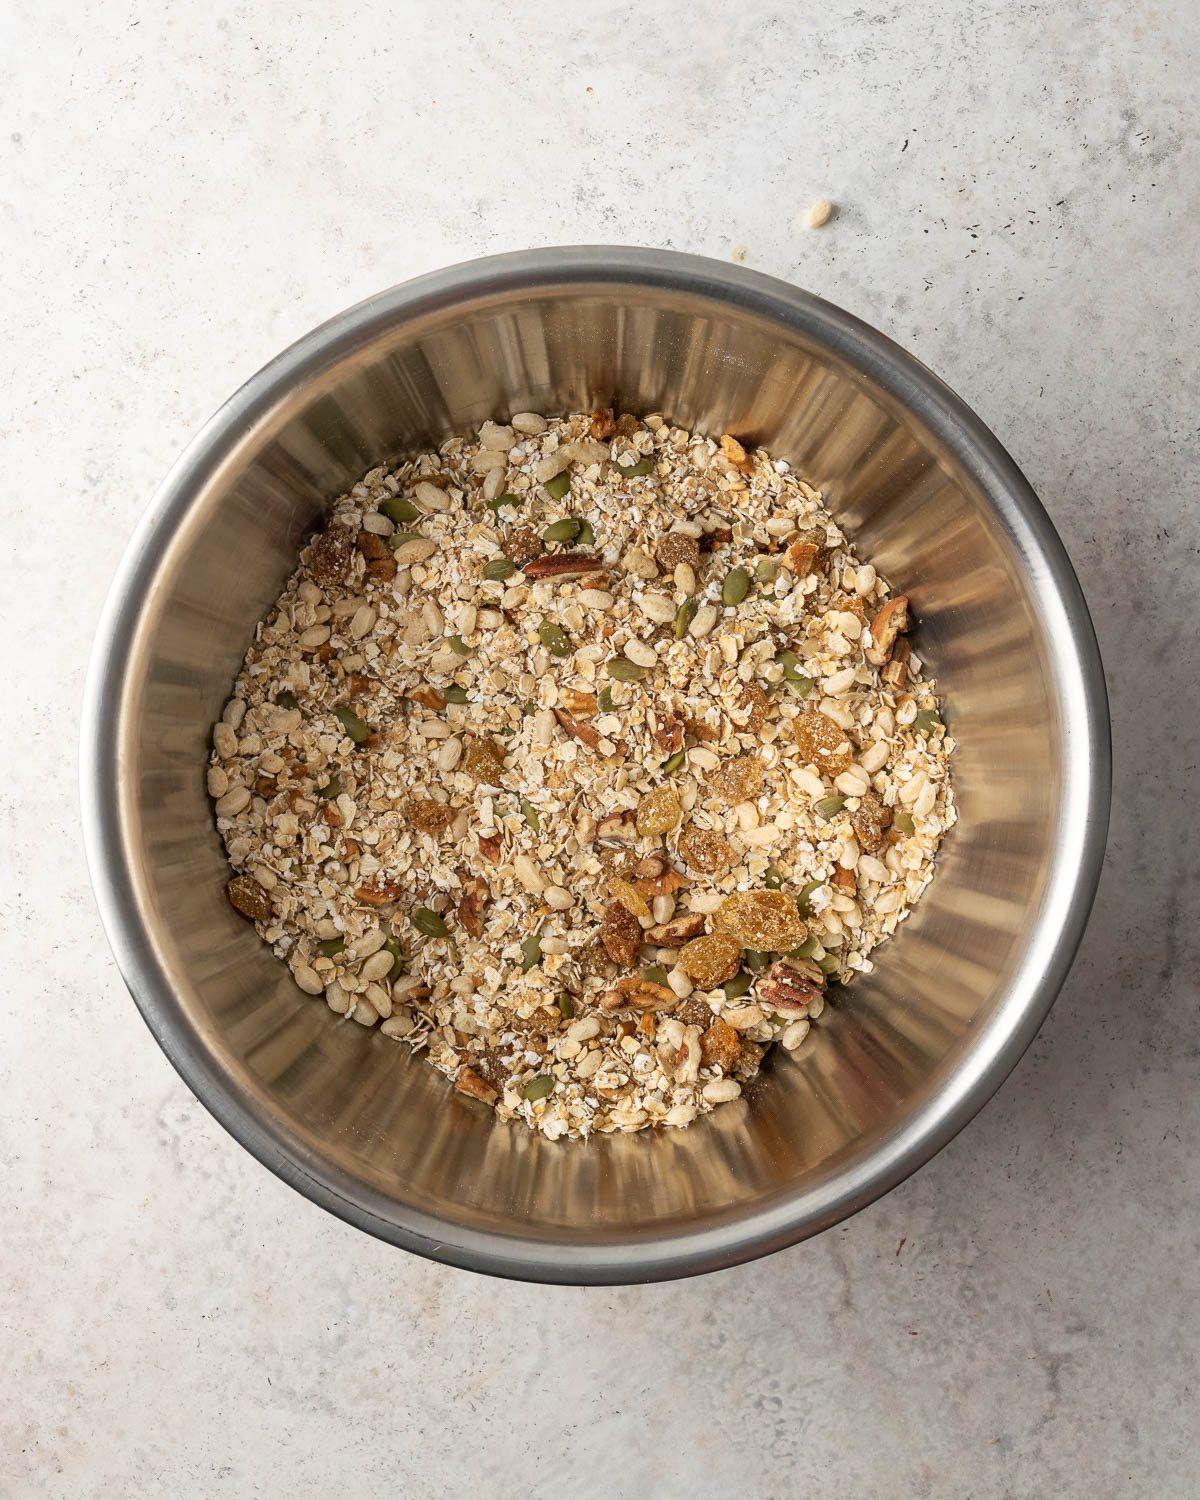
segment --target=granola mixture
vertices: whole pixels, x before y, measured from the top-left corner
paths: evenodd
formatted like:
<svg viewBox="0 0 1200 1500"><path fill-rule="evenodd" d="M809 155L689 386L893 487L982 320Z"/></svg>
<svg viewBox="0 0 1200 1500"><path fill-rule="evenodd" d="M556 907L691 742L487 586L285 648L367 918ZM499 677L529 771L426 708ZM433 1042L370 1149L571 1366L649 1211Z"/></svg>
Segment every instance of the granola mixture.
<svg viewBox="0 0 1200 1500"><path fill-rule="evenodd" d="M909 606L852 549L815 492L778 459L673 427L657 414L641 420L605 411L553 420L525 412L363 480L338 502L256 637L215 733L207 783L235 875L227 895L291 969L299 987L350 1019L424 1051L460 1090L555 1137L687 1123L738 1095L773 1041L794 1052L825 1007L828 986L872 969L871 950L901 922L932 876L933 855L955 816L939 702L905 636Z"/></svg>

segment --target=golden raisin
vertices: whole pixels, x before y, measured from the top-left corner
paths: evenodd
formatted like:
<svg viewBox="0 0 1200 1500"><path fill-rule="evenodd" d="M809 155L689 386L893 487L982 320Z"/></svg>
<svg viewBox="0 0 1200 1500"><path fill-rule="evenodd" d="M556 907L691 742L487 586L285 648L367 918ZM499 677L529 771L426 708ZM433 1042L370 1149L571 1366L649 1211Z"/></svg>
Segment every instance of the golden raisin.
<svg viewBox="0 0 1200 1500"><path fill-rule="evenodd" d="M489 739L474 736L467 739L462 767L466 773L478 782L498 786L504 773L504 754L500 747Z"/></svg>
<svg viewBox="0 0 1200 1500"><path fill-rule="evenodd" d="M696 571L700 568L700 548L698 539L681 533L671 532L659 538L656 549L657 560L664 572L671 574L681 562Z"/></svg>
<svg viewBox="0 0 1200 1500"><path fill-rule="evenodd" d="M699 938L684 945L679 954L678 965L701 988L710 989L723 984L737 973L741 963L742 947L727 934L720 933Z"/></svg>
<svg viewBox="0 0 1200 1500"><path fill-rule="evenodd" d="M405 805L404 811L408 819L418 831L436 837L444 833L455 820L456 811L447 804L430 799L412 798Z"/></svg>
<svg viewBox="0 0 1200 1500"><path fill-rule="evenodd" d="M600 930L600 940L609 957L621 967L628 968L635 964L642 941L642 929L637 919L620 900L611 903L607 909Z"/></svg>
<svg viewBox="0 0 1200 1500"><path fill-rule="evenodd" d="M679 824L682 810L674 787L668 785L657 788L643 796L637 809L636 826L638 834L644 837L657 836L668 832Z"/></svg>
<svg viewBox="0 0 1200 1500"><path fill-rule="evenodd" d="M817 709L809 708L800 713L793 722L793 732L803 760L815 765L819 772L835 776L847 770L851 764L853 752L846 733L834 720Z"/></svg>
<svg viewBox="0 0 1200 1500"><path fill-rule="evenodd" d="M760 793L764 779L763 763L757 754L750 754L724 761L713 774L711 785L714 794L730 805L752 800Z"/></svg>
<svg viewBox="0 0 1200 1500"><path fill-rule="evenodd" d="M873 792L867 792L862 799L860 805L849 817L861 849L870 854L876 854L886 843L886 832L892 821L892 813Z"/></svg>
<svg viewBox="0 0 1200 1500"><path fill-rule="evenodd" d="M724 874L737 863L736 853L726 839L717 831L698 828L690 824L679 836L678 849L680 855L690 868L706 874Z"/></svg>
<svg viewBox="0 0 1200 1500"><path fill-rule="evenodd" d="M788 950L802 942L807 932L794 899L781 891L762 891L736 892L727 898L714 916L714 926L734 939L744 947L761 952Z"/></svg>
<svg viewBox="0 0 1200 1500"><path fill-rule="evenodd" d="M737 704L731 715L735 725L744 733L755 736L759 735L771 713L771 701L758 683L749 683L742 686Z"/></svg>
<svg viewBox="0 0 1200 1500"><path fill-rule="evenodd" d="M730 1072L740 1059L742 1051L742 1044L737 1031L722 1019L716 1017L700 1037L702 1067L718 1067L724 1072Z"/></svg>
<svg viewBox="0 0 1200 1500"><path fill-rule="evenodd" d="M650 918L652 914L650 906L634 885L622 877L613 877L609 883L612 895L633 914L634 918Z"/></svg>

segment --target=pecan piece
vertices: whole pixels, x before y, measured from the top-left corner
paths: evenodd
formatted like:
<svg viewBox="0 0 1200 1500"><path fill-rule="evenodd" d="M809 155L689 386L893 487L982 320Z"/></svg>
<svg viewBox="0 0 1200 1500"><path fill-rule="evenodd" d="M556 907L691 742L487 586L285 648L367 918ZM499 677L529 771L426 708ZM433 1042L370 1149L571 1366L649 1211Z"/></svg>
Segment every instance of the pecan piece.
<svg viewBox="0 0 1200 1500"><path fill-rule="evenodd" d="M898 634L906 630L908 626L908 597L900 594L888 601L873 618L870 629L870 640L865 653L868 661L874 665L881 666L890 661Z"/></svg>
<svg viewBox="0 0 1200 1500"><path fill-rule="evenodd" d="M481 834L477 836L481 855L492 863L498 863L501 850L501 840L495 837L485 836Z"/></svg>
<svg viewBox="0 0 1200 1500"><path fill-rule="evenodd" d="M614 901L607 907L600 931L600 939L610 958L622 967L631 967L636 960L642 941L642 928L636 916L620 901Z"/></svg>
<svg viewBox="0 0 1200 1500"><path fill-rule="evenodd" d="M590 421L590 433L592 438L602 441L609 440L614 436L617 426L614 416L614 411L612 407L607 407L593 412Z"/></svg>
<svg viewBox="0 0 1200 1500"><path fill-rule="evenodd" d="M596 694L571 688L562 688L559 693L567 712L578 718L590 718L596 716L598 709Z"/></svg>
<svg viewBox="0 0 1200 1500"><path fill-rule="evenodd" d="M558 722L569 735L595 750L599 750L601 737L598 731L590 725L581 722L571 714L560 708L555 708L553 712Z"/></svg>
<svg viewBox="0 0 1200 1500"><path fill-rule="evenodd" d="M481 877L473 877L464 882L463 893L458 906L458 914L462 927L473 937L478 938L482 936L485 910L490 898L490 890L486 882Z"/></svg>
<svg viewBox="0 0 1200 1500"><path fill-rule="evenodd" d="M758 1002L764 1009L782 1014L806 1014L808 1003L822 993L823 986L789 959L779 959L757 982L755 991Z"/></svg>
<svg viewBox="0 0 1200 1500"><path fill-rule="evenodd" d="M440 711L446 707L446 699L437 689L430 685L423 685L410 691L407 695L410 699L434 711Z"/></svg>
<svg viewBox="0 0 1200 1500"><path fill-rule="evenodd" d="M644 940L661 947L677 947L683 942L702 935L705 925L705 917L703 913L696 912L682 915L646 930Z"/></svg>
<svg viewBox="0 0 1200 1500"><path fill-rule="evenodd" d="M671 1010L677 1004L678 998L670 988L638 977L628 977L617 981L614 987L602 996L599 1003L601 1009L609 1014L626 1008L645 1012Z"/></svg>
<svg viewBox="0 0 1200 1500"><path fill-rule="evenodd" d="M911 654L911 647L906 639L899 637L894 643L890 660L882 670L881 677L888 686L897 689L902 689L907 681L909 658Z"/></svg>
<svg viewBox="0 0 1200 1500"><path fill-rule="evenodd" d="M832 883L836 888L852 896L856 893L856 876L854 871L838 863L834 867L834 871Z"/></svg>
<svg viewBox="0 0 1200 1500"><path fill-rule="evenodd" d="M380 679L357 673L350 673L346 680L347 693L351 698L371 695L381 687ZM443 699L440 706L444 706Z"/></svg>
<svg viewBox="0 0 1200 1500"><path fill-rule="evenodd" d="M730 1072L741 1058L742 1044L737 1031L721 1018L715 1018L700 1038L702 1066L719 1068L724 1072Z"/></svg>
<svg viewBox="0 0 1200 1500"><path fill-rule="evenodd" d="M369 906L378 908L396 902L402 893L402 887L394 881L386 880L379 886L361 886L353 892L357 900Z"/></svg>
<svg viewBox="0 0 1200 1500"><path fill-rule="evenodd" d="M702 554L711 553L718 548L729 544L733 538L732 529L727 527L718 527L705 533L699 539L699 549Z"/></svg>
<svg viewBox="0 0 1200 1500"><path fill-rule="evenodd" d="M312 545L310 557L310 570L316 583L322 587L342 582L348 571L355 544L355 534L342 523L334 522L316 538Z"/></svg>
<svg viewBox="0 0 1200 1500"><path fill-rule="evenodd" d="M497 1091L477 1072L464 1063L458 1070L454 1080L454 1086L456 1090L490 1105L496 1101Z"/></svg>
<svg viewBox="0 0 1200 1500"><path fill-rule="evenodd" d="M570 552L535 557L523 563L523 571L527 581L564 581L577 579L602 569L602 560L590 553Z"/></svg>
<svg viewBox="0 0 1200 1500"><path fill-rule="evenodd" d="M597 840L622 843L634 842L637 838L636 819L634 812L629 810L607 813L596 826L595 836Z"/></svg>
<svg viewBox="0 0 1200 1500"><path fill-rule="evenodd" d="M787 547L784 557L784 564L799 577L806 577L827 551L825 531L815 528L805 531Z"/></svg>
<svg viewBox="0 0 1200 1500"><path fill-rule="evenodd" d="M658 714L655 719L655 726L652 733L658 748L665 754L672 754L683 748L684 727L681 721L669 714Z"/></svg>

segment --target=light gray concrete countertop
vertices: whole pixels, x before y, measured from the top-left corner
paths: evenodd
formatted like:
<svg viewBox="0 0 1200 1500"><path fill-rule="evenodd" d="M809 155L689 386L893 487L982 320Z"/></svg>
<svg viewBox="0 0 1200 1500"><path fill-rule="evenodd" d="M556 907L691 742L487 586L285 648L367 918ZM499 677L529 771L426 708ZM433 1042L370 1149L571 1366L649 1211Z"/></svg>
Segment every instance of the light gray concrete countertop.
<svg viewBox="0 0 1200 1500"><path fill-rule="evenodd" d="M1198 1494L1200 1155L1196 801L1200 152L1200 8L1187 4L942 0L932 3L545 5L516 0L318 7L250 0L201 5L14 3L0 75L0 263L6 294L1 370L6 708L0 787L5 982L0 1068L5 1209L0 1248L0 1492L7 1497L555 1497L857 1497L1192 1496ZM690 1283L620 1290L541 1290L448 1271L384 1247L321 1212L252 1162L179 1083L125 994L96 919L77 835L76 736L83 669L102 596L131 527L174 455L221 400L284 345L338 309L409 275L492 250L587 241L647 243L730 257L810 288L871 321L923 358L991 424L1038 489L1078 568L1101 638L1113 700L1117 782L1108 865L1091 928L1062 999L1016 1073L970 1127L915 1178L846 1225L775 1258ZM805 230L804 211L827 194L839 208L824 230Z"/></svg>

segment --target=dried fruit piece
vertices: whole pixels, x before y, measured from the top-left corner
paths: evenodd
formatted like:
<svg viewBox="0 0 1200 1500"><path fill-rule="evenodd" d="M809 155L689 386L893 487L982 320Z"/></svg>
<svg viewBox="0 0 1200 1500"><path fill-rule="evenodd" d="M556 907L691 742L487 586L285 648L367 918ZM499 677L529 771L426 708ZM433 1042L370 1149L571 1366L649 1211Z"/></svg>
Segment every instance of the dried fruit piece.
<svg viewBox="0 0 1200 1500"><path fill-rule="evenodd" d="M870 628L870 637L865 653L868 661L875 665L882 666L890 660L897 635L908 628L908 597L900 594L888 601L873 618Z"/></svg>
<svg viewBox="0 0 1200 1500"><path fill-rule="evenodd" d="M668 574L673 574L675 568L682 563L697 572L700 567L700 548L699 539L677 532L669 532L658 539L656 546L656 556L661 569Z"/></svg>
<svg viewBox="0 0 1200 1500"><path fill-rule="evenodd" d="M753 800L761 792L765 774L764 764L757 754L752 753L723 762L712 775L711 786L713 794L731 805Z"/></svg>
<svg viewBox="0 0 1200 1500"><path fill-rule="evenodd" d="M446 804L432 799L412 798L407 801L403 810L404 814L418 831L436 837L444 833L453 823L457 814L455 809Z"/></svg>
<svg viewBox="0 0 1200 1500"><path fill-rule="evenodd" d="M727 898L714 916L714 927L730 935L744 948L766 952L790 949L803 940L806 932L795 902L790 896L780 891L766 890L762 891L735 892Z"/></svg>
<svg viewBox="0 0 1200 1500"><path fill-rule="evenodd" d="M852 761L853 751L845 731L829 716L814 708L805 708L793 722L793 732L803 760L814 765L820 773L834 777L848 769Z"/></svg>
<svg viewBox="0 0 1200 1500"><path fill-rule="evenodd" d="M809 1002L822 994L822 985L790 959L779 959L758 982L756 988L757 999L764 1009L785 1015L806 1013Z"/></svg>
<svg viewBox="0 0 1200 1500"><path fill-rule="evenodd" d="M826 551L826 535L823 530L814 528L803 532L788 547L785 554L785 565L799 577L807 576L824 556Z"/></svg>
<svg viewBox="0 0 1200 1500"><path fill-rule="evenodd" d="M749 735L758 736L761 732L771 713L771 701L758 683L748 683L743 685L740 691L737 704L730 716L741 731Z"/></svg>
<svg viewBox="0 0 1200 1500"><path fill-rule="evenodd" d="M447 700L439 690L429 685L422 685L410 691L407 695L411 700L435 711L439 711L445 707Z"/></svg>
<svg viewBox="0 0 1200 1500"><path fill-rule="evenodd" d="M711 989L723 984L737 973L741 962L741 946L728 934L720 933L698 938L681 948L678 964L695 984L704 989Z"/></svg>
<svg viewBox="0 0 1200 1500"><path fill-rule="evenodd" d="M493 863L498 863L502 845L500 838L487 836L480 834L477 838L481 856Z"/></svg>
<svg viewBox="0 0 1200 1500"><path fill-rule="evenodd" d="M742 1056L742 1044L737 1031L721 1018L715 1018L701 1036L701 1065L707 1067L715 1067L724 1072L730 1072Z"/></svg>
<svg viewBox="0 0 1200 1500"><path fill-rule="evenodd" d="M886 832L892 821L892 811L870 790L862 797L859 807L851 815L850 821L861 849L870 854L876 854L886 843Z"/></svg>
<svg viewBox="0 0 1200 1500"><path fill-rule="evenodd" d="M694 825L690 825L679 834L678 845L679 854L690 868L705 874L724 874L738 862L735 851L725 838L717 831L698 828Z"/></svg>
<svg viewBox="0 0 1200 1500"><path fill-rule="evenodd" d="M653 916L647 901L634 885L622 877L617 876L611 879L610 886L612 893L636 918L649 919Z"/></svg>
<svg viewBox="0 0 1200 1500"><path fill-rule="evenodd" d="M498 786L504 773L504 752L492 740L481 737L470 736L466 740L461 769L478 782Z"/></svg>
<svg viewBox="0 0 1200 1500"><path fill-rule="evenodd" d="M268 921L272 915L272 903L267 892L259 882L248 876L237 876L226 884L226 893L230 902L239 913L254 921Z"/></svg>
<svg viewBox="0 0 1200 1500"><path fill-rule="evenodd" d="M637 919L622 901L617 900L608 905L600 930L600 940L610 958L621 967L628 968L635 964L642 941L642 929Z"/></svg>
<svg viewBox="0 0 1200 1500"><path fill-rule="evenodd" d="M616 430L613 407L607 407L593 412L589 426L590 435L593 439L604 441L611 439Z"/></svg>
<svg viewBox="0 0 1200 1500"><path fill-rule="evenodd" d="M733 535L731 527L720 526L704 533L699 540L699 547L702 554L711 553L731 542Z"/></svg>
<svg viewBox="0 0 1200 1500"><path fill-rule="evenodd" d="M479 877L473 877L464 881L462 889L463 893L458 904L458 917L463 928L473 937L478 938L482 935L484 923L484 913L490 898L490 891L486 881Z"/></svg>
<svg viewBox="0 0 1200 1500"><path fill-rule="evenodd" d="M638 834L644 837L657 837L670 831L678 825L682 812L677 792L673 786L661 786L643 796L637 809L636 824Z"/></svg>
<svg viewBox="0 0 1200 1500"><path fill-rule="evenodd" d="M323 587L342 582L348 572L355 545L355 535L350 529L339 522L334 522L313 541L310 557L310 571L315 582Z"/></svg>

